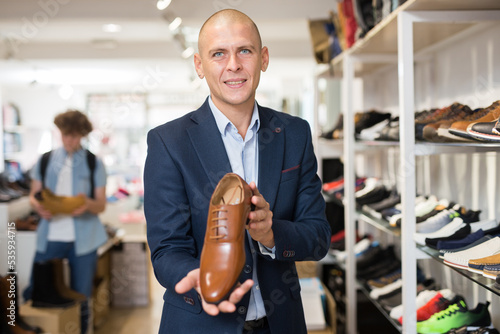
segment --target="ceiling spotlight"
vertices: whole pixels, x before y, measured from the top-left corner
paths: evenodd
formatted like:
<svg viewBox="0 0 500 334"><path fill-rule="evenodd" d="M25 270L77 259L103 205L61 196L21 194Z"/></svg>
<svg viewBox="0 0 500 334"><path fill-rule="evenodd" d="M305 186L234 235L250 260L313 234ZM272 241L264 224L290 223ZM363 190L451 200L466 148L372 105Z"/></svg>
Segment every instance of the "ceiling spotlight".
<svg viewBox="0 0 500 334"><path fill-rule="evenodd" d="M157 7L159 10L163 10L167 8L170 5L171 1L172 0L158 0L157 3Z"/></svg>
<svg viewBox="0 0 500 334"><path fill-rule="evenodd" d="M119 32L123 29L122 28L120 25L116 24L105 24L102 26L102 30L105 32L114 33Z"/></svg>
<svg viewBox="0 0 500 334"><path fill-rule="evenodd" d="M169 25L170 32L175 30L181 25L182 21L183 20L179 17L176 17Z"/></svg>
<svg viewBox="0 0 500 334"><path fill-rule="evenodd" d="M186 59L190 57L194 54L194 48L190 46L188 47L181 53L182 57Z"/></svg>
<svg viewBox="0 0 500 334"><path fill-rule="evenodd" d="M69 100L73 94L74 92L74 90L72 86L68 84L64 84L62 85L61 85L58 91L60 97L65 100Z"/></svg>

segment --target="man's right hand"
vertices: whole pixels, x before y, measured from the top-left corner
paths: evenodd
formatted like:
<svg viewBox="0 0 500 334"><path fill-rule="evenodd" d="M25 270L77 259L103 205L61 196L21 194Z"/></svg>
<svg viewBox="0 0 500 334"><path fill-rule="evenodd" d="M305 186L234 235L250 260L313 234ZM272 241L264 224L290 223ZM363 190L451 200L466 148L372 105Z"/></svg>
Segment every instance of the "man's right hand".
<svg viewBox="0 0 500 334"><path fill-rule="evenodd" d="M200 269L194 269L175 285L175 291L180 294L185 293L194 288L197 291L201 298L203 308L208 315L216 316L219 312L228 313L236 312L236 305L252 287L254 283L253 280L249 279L234 289L227 300L221 302L217 305L208 303L204 300L201 294L199 276L200 278Z"/></svg>

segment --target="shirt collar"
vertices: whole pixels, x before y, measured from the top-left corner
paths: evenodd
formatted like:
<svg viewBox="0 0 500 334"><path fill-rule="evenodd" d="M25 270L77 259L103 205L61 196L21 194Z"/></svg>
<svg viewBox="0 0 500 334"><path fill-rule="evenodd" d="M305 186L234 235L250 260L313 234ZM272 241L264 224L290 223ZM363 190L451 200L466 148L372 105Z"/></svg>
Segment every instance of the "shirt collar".
<svg viewBox="0 0 500 334"><path fill-rule="evenodd" d="M216 122L218 128L222 136L226 136L226 133L232 124L230 120L217 108L209 96L209 105ZM250 129L254 128L254 132L258 131L260 127L260 120L257 105L255 101L251 120L249 128Z"/></svg>

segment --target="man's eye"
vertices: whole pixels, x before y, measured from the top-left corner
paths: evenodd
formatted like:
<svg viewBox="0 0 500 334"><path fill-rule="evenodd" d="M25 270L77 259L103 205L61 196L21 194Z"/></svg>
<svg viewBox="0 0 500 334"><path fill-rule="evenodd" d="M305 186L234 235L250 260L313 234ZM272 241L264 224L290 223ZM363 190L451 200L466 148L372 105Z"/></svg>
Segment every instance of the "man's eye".
<svg viewBox="0 0 500 334"><path fill-rule="evenodd" d="M214 57L221 57L223 54L223 52L215 52L214 55Z"/></svg>
<svg viewBox="0 0 500 334"><path fill-rule="evenodd" d="M241 53L245 54L249 54L250 52L251 51L247 49L243 49L242 51L241 49Z"/></svg>

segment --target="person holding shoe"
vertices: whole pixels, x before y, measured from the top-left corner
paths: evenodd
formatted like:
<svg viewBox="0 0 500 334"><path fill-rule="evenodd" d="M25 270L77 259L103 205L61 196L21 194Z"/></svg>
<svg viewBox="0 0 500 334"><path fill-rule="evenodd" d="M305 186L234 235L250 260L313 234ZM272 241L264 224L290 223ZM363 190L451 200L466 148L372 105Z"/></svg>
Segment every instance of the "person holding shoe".
<svg viewBox="0 0 500 334"><path fill-rule="evenodd" d="M39 277L34 277L40 272L47 272L47 270L38 271L40 267L54 259L68 259L70 272L70 288L88 299L81 304L81 334L86 333L88 328L89 312L88 300L91 296L97 260L97 249L107 241L107 233L98 216L106 207L106 171L101 159L82 147L82 139L92 131L93 127L86 115L77 110L69 110L56 116L54 122L61 134L62 147L57 148L41 156L31 171L32 182L29 197L31 206L41 217L37 231L37 242L31 281L31 285L25 290L23 297L27 300L31 299L42 304L56 304L66 300L40 296L35 287L41 282L35 282ZM45 289L49 289L49 282ZM47 298L47 300L37 300Z"/></svg>
<svg viewBox="0 0 500 334"><path fill-rule="evenodd" d="M147 224L147 234L153 267L157 280L166 289L159 333L250 333L307 333L295 261L319 260L325 256L329 247L331 232L325 213L325 205L321 192L321 182L317 174L317 163L313 150L310 126L306 121L259 105L255 97L261 74L269 65L269 50L262 43L258 28L248 16L237 10L228 9L214 13L204 24L199 33L198 52L194 57L195 68L200 78L205 78L210 90L210 95L199 109L149 131L147 140L148 149L144 172L144 207ZM238 174L251 188L251 199L254 209L248 213L245 238L245 262L238 284L226 298L216 303L209 303L203 299L200 288L200 258L203 247L211 196L220 180L228 173Z"/></svg>

